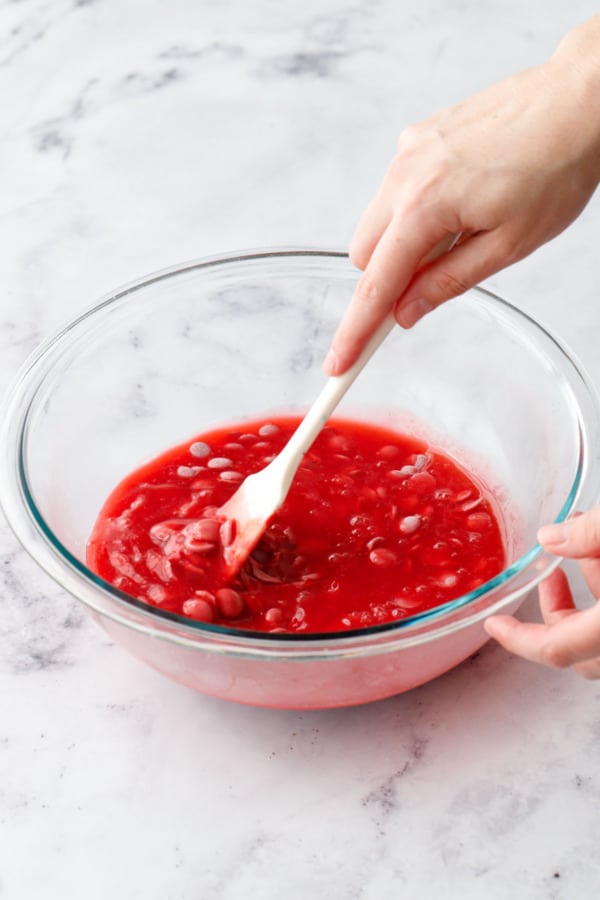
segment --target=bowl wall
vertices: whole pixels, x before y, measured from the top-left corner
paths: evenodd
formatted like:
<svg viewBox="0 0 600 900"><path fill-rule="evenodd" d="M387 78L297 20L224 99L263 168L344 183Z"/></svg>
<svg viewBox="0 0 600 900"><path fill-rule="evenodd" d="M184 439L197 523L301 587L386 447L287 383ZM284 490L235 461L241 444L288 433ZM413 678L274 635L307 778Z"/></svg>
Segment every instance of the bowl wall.
<svg viewBox="0 0 600 900"><path fill-rule="evenodd" d="M45 377L29 412L24 465L34 504L59 541L83 563L86 541L104 499L123 476L161 451L220 423L306 409L322 385L321 365L332 334L354 286L357 274L345 259L284 259L268 260L268 275L263 260L249 260L234 266L186 271L135 290L85 323L80 338ZM374 420L423 435L464 461L494 489L510 527L507 536L511 563L534 542L538 524L557 518L577 476L580 438L577 407L567 388L560 389L550 361L497 300L472 292L425 319L409 333L396 329L339 406L339 414Z"/></svg>
<svg viewBox="0 0 600 900"><path fill-rule="evenodd" d="M226 700L258 706L294 709L320 709L364 704L413 689L445 673L479 650L489 640L481 621L475 621L448 634L431 635L425 647L421 643L374 648L372 653L329 654L316 647L313 655L305 654L298 658L287 655L285 646L268 660L250 654L198 653L197 647L177 644L169 640L157 641L155 636L129 628L105 616L96 615L96 620L112 638L139 659L169 678L198 691ZM524 598L520 596L502 610L509 614L515 613Z"/></svg>
<svg viewBox="0 0 600 900"><path fill-rule="evenodd" d="M350 664L343 648L356 637L338 636L331 646L307 642L306 658L295 676L277 674L272 664L290 665L290 650L251 636L228 645L227 629L186 622L143 608L103 583L85 568L85 545L103 501L123 476L160 452L218 424L305 410L323 385L321 365L332 334L356 284L357 273L343 253L274 251L193 263L140 281L105 300L40 349L21 374L7 406L3 435L2 503L18 536L42 566L97 613L114 636L156 668L200 690L248 702L287 705L282 681L290 683L288 705L336 705L384 696L426 681L465 658L486 640L480 621L490 608L515 608L528 590L556 563L536 546L536 529L598 499L598 484L592 448L600 445L598 403L585 377L562 346L529 318L486 291L473 290L424 319L408 332L395 328L337 409L340 415L374 421L422 436L458 459L493 489L505 527L509 569L493 583L458 604L458 619L443 611L397 630L379 646L369 638ZM424 641L434 641L426 663L417 650ZM320 674L314 660L319 653L329 657Z"/></svg>

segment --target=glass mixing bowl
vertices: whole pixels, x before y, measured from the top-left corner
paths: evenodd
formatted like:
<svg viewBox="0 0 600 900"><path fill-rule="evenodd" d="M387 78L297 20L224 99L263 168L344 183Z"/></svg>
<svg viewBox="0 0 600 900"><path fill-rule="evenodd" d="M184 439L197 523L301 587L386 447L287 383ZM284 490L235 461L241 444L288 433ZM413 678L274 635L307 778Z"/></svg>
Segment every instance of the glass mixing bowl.
<svg viewBox="0 0 600 900"><path fill-rule="evenodd" d="M113 639L162 673L199 691L238 702L289 708L319 708L363 703L405 691L440 675L473 654L487 639L482 622L491 612L515 612L529 590L558 563L536 544L536 528L594 504L599 496L600 407L588 378L564 346L528 316L487 291L475 288L424 319L408 332L395 328L340 405L339 414L377 422L424 437L456 457L494 489L505 525L508 568L480 588L434 610L378 627L325 635L260 634L186 619L134 600L95 575L85 564L86 542L103 501L122 477L156 454L218 424L307 409L323 383L321 365L332 334L356 284L357 274L344 253L313 250L270 250L200 260L151 275L108 295L39 348L25 365L8 394L2 417L0 499L10 524L30 555L49 575L81 601Z"/></svg>

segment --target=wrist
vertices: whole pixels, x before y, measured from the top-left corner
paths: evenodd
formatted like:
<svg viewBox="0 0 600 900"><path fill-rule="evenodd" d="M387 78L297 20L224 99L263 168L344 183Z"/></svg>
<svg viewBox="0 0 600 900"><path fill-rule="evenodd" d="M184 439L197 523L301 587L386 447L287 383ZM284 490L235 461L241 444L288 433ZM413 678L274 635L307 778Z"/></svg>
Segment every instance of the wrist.
<svg viewBox="0 0 600 900"><path fill-rule="evenodd" d="M546 65L561 86L561 92L570 106L573 116L573 142L577 147L587 175L597 184L600 180L600 14L569 32L562 40Z"/></svg>

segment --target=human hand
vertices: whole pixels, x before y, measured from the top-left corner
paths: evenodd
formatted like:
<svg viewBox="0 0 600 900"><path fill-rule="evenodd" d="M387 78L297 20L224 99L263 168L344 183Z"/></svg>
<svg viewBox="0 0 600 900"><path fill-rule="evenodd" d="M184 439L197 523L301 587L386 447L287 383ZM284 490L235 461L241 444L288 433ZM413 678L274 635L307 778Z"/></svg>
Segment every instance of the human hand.
<svg viewBox="0 0 600 900"><path fill-rule="evenodd" d="M544 624L522 623L513 617L499 615L490 617L485 623L486 632L509 651L532 661L558 668L571 667L585 678L594 679L600 678L600 602L585 610L579 610L575 607L566 574L558 568L539 587L539 600ZM586 582L595 598L600 598L600 506L559 525L546 526L539 531L538 540L547 551L565 557L578 559Z"/></svg>
<svg viewBox="0 0 600 900"><path fill-rule="evenodd" d="M399 323L408 328L427 312L526 255L562 231L583 209L600 180L600 65L596 48L600 38L600 15L570 34L547 63L516 75L402 133L395 156L379 190L361 218L351 244L350 258L363 272L351 302L339 326L324 366L327 375L342 374L355 360L369 337L392 308ZM432 262L422 263L436 246L453 235L461 236L455 247Z"/></svg>

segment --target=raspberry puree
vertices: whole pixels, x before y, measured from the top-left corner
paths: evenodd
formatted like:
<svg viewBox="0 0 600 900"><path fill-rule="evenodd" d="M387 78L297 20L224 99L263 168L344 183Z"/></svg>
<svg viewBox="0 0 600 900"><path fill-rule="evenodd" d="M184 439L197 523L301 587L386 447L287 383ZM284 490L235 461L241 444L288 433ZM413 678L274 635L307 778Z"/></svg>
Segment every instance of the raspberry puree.
<svg viewBox="0 0 600 900"><path fill-rule="evenodd" d="M447 455L410 436L363 422L333 419L320 434L302 462L288 496L248 561L231 583L224 583L221 573L223 544L227 545L229 523L220 521L215 513L247 475L265 466L281 449L301 419L286 417L216 429L168 451L128 476L112 492L101 511L88 544L88 564L97 574L123 591L155 607L206 622L265 632L325 632L355 629L401 619L449 601L476 588L502 570L505 560L502 532L493 497L485 486Z"/></svg>

